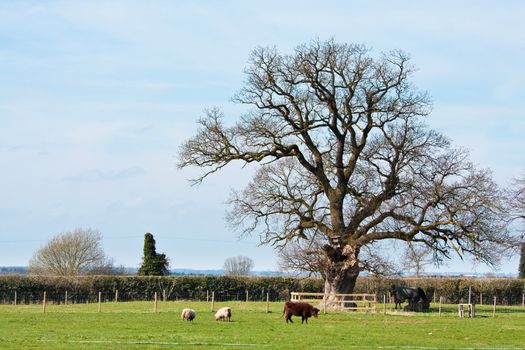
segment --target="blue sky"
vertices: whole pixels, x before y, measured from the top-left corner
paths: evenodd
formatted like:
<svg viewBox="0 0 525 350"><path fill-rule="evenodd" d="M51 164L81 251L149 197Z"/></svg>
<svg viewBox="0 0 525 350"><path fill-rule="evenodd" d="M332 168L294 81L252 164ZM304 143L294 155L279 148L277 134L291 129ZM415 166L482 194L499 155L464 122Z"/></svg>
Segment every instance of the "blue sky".
<svg viewBox="0 0 525 350"><path fill-rule="evenodd" d="M178 146L196 131L196 121L205 108L220 106L232 121L244 109L229 100L243 84L243 70L250 52L257 46L275 45L283 52L290 52L298 45L316 38L366 44L377 52L400 48L409 53L418 69L413 82L432 96L434 109L427 123L470 151L472 158L480 167L491 169L501 186L525 171L525 114L522 107L525 100L525 2L517 1L264 1L0 1L0 265L26 265L32 254L54 234L80 227L93 227L103 232L105 252L119 264L138 267L141 259L144 232L152 232L157 240L157 250L170 256L173 268L220 268L227 257L238 255L252 256L257 270L276 270L274 252L268 247L257 247L257 237L240 240L224 225L225 201L231 188L241 188L249 179L246 173L232 166L195 188L187 182L199 169L175 169ZM488 271L487 267L454 261L442 269L453 271ZM516 272L517 258L502 264L502 272Z"/></svg>

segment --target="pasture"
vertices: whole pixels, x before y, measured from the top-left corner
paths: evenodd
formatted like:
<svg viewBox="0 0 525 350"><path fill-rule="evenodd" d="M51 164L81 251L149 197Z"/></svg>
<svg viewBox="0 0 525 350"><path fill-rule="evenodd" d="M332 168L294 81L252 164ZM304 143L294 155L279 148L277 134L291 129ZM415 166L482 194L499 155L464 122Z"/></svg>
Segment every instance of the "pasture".
<svg viewBox="0 0 525 350"><path fill-rule="evenodd" d="M446 305L440 317L437 312L406 315L402 313L395 314L343 312L321 313L318 319L310 318L309 323L302 325L299 317L294 317L294 324L286 324L282 314L283 302L270 303L270 313L266 313L266 304L261 302L241 302L215 303L215 310L222 306L232 306L232 322L214 321L210 303L176 301L158 303L157 313L153 313L153 304L148 302L103 303L100 314L96 304L48 305L44 314L41 305L0 305L0 349L7 349L186 349L216 349L228 347L240 348L319 349L375 349L379 348L428 349L485 349L490 348L525 349L525 313L522 307L509 308L493 317L491 306L478 308L478 317L473 319L457 318L456 305ZM182 321L180 317L181 310L188 306L196 310L197 316L193 322ZM436 310L434 303L431 308Z"/></svg>

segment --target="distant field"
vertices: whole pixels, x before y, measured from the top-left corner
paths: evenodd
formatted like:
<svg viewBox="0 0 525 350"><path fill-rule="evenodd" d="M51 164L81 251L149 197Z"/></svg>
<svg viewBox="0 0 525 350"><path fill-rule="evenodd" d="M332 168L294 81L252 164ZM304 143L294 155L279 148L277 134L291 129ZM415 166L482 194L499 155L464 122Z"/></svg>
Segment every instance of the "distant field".
<svg viewBox="0 0 525 350"><path fill-rule="evenodd" d="M41 305L0 305L0 349L167 349L171 348L188 349L216 349L228 347L246 348L313 349L373 349L377 348L430 349L485 349L490 348L525 349L525 310L519 307L502 310L493 319L491 307L482 308L479 313L480 317L473 319L461 319L456 316L454 306L448 306L441 317L436 313L409 315L346 313L341 312L324 314L304 325L295 317L296 323L287 325L281 316L283 303L270 303L270 313L265 312L266 303L247 302L216 303L215 309L227 305L233 308L233 322L215 322L208 302L182 302L159 303L157 313L153 313L153 302L103 303L99 314L97 304L50 305L43 314ZM195 308L198 317L192 322L183 322L180 318L180 311L185 307Z"/></svg>

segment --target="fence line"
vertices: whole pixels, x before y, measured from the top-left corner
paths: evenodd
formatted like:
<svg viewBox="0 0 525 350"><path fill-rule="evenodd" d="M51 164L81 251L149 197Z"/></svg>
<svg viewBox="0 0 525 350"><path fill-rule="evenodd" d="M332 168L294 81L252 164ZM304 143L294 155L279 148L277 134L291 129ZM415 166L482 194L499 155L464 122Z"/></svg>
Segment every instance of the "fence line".
<svg viewBox="0 0 525 350"><path fill-rule="evenodd" d="M189 295L181 295L173 294L168 297L164 297L163 291L149 293L140 295L138 292L126 293L119 290L115 290L110 292L101 291L101 296L102 302L111 302L144 301L153 300L154 294L157 293L158 301L175 301L179 300L210 301L211 291L208 290L196 292ZM268 299L271 301L286 301L290 298L283 296L281 292L275 292L268 290L260 297L245 291L244 292L214 291L214 301L260 301L264 302ZM46 291L47 302L53 304L61 304L98 303L98 291L86 294L79 294L68 290L59 293ZM26 293L15 290L14 291L4 292L0 291L0 304L30 304L41 303L43 299L43 291L36 293L34 292ZM516 306L525 307L525 293L521 294L518 299L516 298L514 303L509 303L508 298L501 297L497 294L492 295L483 293L477 294L473 293L471 303L481 305L489 305L493 304L493 299L496 295L498 305L505 306ZM434 294L430 299L435 303L439 302L440 297L443 304L452 304L467 303L467 299L457 299L443 295ZM382 300L384 294L379 295L371 293L362 293L360 294L375 295L377 299ZM394 303L390 294L386 294L388 303ZM324 293L312 293L318 295L324 295ZM159 298L159 293L163 293L162 298Z"/></svg>
<svg viewBox="0 0 525 350"><path fill-rule="evenodd" d="M381 312L386 315L394 311L394 305L388 302L388 297L385 293L377 302L376 294L334 294L299 292L290 292L291 300L299 300L312 303L326 312L327 303L340 305L339 310L352 311ZM32 304L41 304L43 314L49 312L52 305L52 310L57 310L56 306L70 307L70 305L79 304L79 300L88 304L93 304L93 311L102 312L108 308L103 303L123 303L134 300L114 298L117 293L107 293L99 292L83 296L81 300L78 295L73 294L68 291L63 293L55 294L43 290L37 299L32 300ZM525 313L525 308L520 305L509 307L501 304L500 300L495 294L491 303L486 303L484 308L476 309L476 314L495 317L500 314ZM246 302L246 298L240 298L236 295L223 292L206 291L209 299L203 298L198 300L192 299L176 299L172 300L200 301L209 303L211 310L215 311L216 303L235 301L241 303ZM444 297L440 296L437 303L432 304L429 312L448 316L457 315L458 305L454 303L446 303ZM267 291L263 300L257 300L260 306L253 306L261 311L270 312L270 302L279 302L283 301L279 294ZM156 314L159 309L159 302L164 302L164 298L160 299L158 291L147 297L143 298L139 301L148 301L153 303L152 308L146 308ZM9 304L20 305L25 304L18 302L20 293L14 291L12 297L18 301ZM376 306L382 303L382 310ZM348 303L356 303L348 307ZM226 294L231 298L225 298Z"/></svg>
<svg viewBox="0 0 525 350"><path fill-rule="evenodd" d="M211 309L213 310L216 303L237 301L242 302L259 301L267 304L263 310L269 311L269 302L290 300L283 293L266 289L262 291L260 295L247 289L240 291L222 291L200 290L184 295L173 291L169 292L165 289L159 289L158 292L141 294L136 291L128 291L122 292L117 289L110 291L99 291L86 294L78 294L70 289L66 289L61 292L42 291L38 293L27 293L17 290L11 290L7 292L0 290L0 303L17 305L26 304L41 304L44 313L50 305L67 305L85 303L98 303L98 310L103 308L103 303L110 302L151 301L155 303L153 307L155 313L159 302L185 300L210 302L210 295L212 302ZM382 293L379 297L375 294L362 293L353 295L369 295L370 299L365 300L355 297L337 302L332 300L343 295L335 294L324 297L325 293L314 293L302 292L301 300L314 303L319 303L317 307L326 309L326 303L337 303L349 310L372 311L376 310L377 303L381 304L391 300L391 295ZM471 298L471 303L486 307L484 312L488 313L492 311L492 315L511 312L525 312L525 293L519 293L519 299L515 296L514 308L507 308L509 297L500 297L498 293L493 294L477 292L472 288L469 294ZM442 307L446 305L457 305L466 301L433 293L431 300L435 300L432 312L450 313L450 307ZM383 311L393 308L383 304ZM347 303L355 303L358 305L348 307ZM289 294L293 300L296 292Z"/></svg>

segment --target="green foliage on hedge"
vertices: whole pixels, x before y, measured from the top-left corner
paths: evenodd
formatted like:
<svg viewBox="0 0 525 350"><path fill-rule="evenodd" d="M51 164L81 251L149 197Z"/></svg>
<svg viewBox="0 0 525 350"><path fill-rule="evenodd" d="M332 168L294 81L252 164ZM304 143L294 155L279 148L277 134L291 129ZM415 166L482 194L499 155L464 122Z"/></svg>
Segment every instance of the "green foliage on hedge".
<svg viewBox="0 0 525 350"><path fill-rule="evenodd" d="M17 294L17 302L22 303L40 302L44 291L46 291L48 300L61 303L67 290L70 302L95 302L98 297L98 292L102 292L103 300L113 301L117 290L119 301L151 300L156 292L160 301L165 295L168 300L186 299L203 300L211 297L211 292L215 292L215 300L245 300L247 290L251 301L265 300L267 291L270 295L270 300L288 300L291 291L308 292L322 292L324 284L322 280L314 278L272 277L189 276L98 276L63 277L11 276L0 276L0 303L13 303L15 290ZM525 279L498 278L492 279L464 278L384 278L362 277L357 280L355 293L375 293L380 302L392 284L419 287L425 290L429 298L437 300L442 296L445 303L456 303L468 301L469 286L472 292L472 302L479 304L481 293L483 297L483 304L491 304L495 295L498 304L515 305L522 303L522 297L525 292Z"/></svg>
<svg viewBox="0 0 525 350"><path fill-rule="evenodd" d="M323 281L316 279L301 279L289 277L238 277L216 276L95 276L61 277L14 276L0 276L0 302L9 303L14 300L14 292L17 292L17 301L21 303L30 303L42 300L43 291L46 291L48 300L59 302L67 290L69 299L77 302L94 301L98 298L98 292L102 293L104 300L114 300L117 289L119 301L129 301L152 300L154 293L161 300L166 296L167 300L185 299L204 300L214 292L217 300L245 299L248 290L249 299L253 301L266 299L266 293L269 292L271 300L288 300L291 291L301 291L314 292L322 290Z"/></svg>

